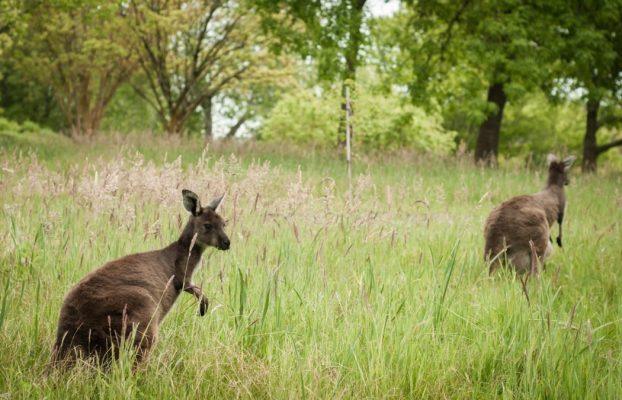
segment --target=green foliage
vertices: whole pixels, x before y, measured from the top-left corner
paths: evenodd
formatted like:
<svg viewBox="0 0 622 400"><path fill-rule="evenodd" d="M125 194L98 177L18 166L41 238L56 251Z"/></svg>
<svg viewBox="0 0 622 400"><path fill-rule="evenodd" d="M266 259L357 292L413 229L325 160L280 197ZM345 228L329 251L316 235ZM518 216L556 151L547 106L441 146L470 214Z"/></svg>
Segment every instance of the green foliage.
<svg viewBox="0 0 622 400"><path fill-rule="evenodd" d="M324 1L314 0L310 1L306 0L254 0L253 2L262 16L262 25L280 40L272 45L279 50L283 48L299 53L303 58L310 57L315 61L318 71L318 75L321 80L333 81L337 79L353 79L357 68L363 61L360 50L365 44L366 37L364 33L366 29L367 12L365 8L365 0Z"/></svg>
<svg viewBox="0 0 622 400"><path fill-rule="evenodd" d="M157 114L136 92L130 85L125 84L119 88L112 99L106 115L103 119L101 129L107 131L122 132L126 133L134 131L138 132L145 131L157 132L162 130Z"/></svg>
<svg viewBox="0 0 622 400"><path fill-rule="evenodd" d="M507 91L511 98L515 98L525 91L538 85L544 80L547 70L546 65L555 59L555 54L550 50L557 38L554 20L555 16L548 12L546 5L538 3L526 3L515 0L446 2L434 1L410 2L412 8L409 28L405 32L416 32L422 39L409 46L405 42L410 38L403 33L400 37L405 49L411 52L417 73L414 88L424 88L444 78L445 75L464 65L470 68L475 68L486 84L500 83L509 84Z"/></svg>
<svg viewBox="0 0 622 400"><path fill-rule="evenodd" d="M29 72L19 67L20 60L15 57L19 55L19 50L11 52L10 57L6 58L4 64L0 61L0 86L2 94L0 98L0 115L16 121L33 121L41 125L57 131L67 129L67 123L56 102L53 87L48 83L33 79Z"/></svg>
<svg viewBox="0 0 622 400"><path fill-rule="evenodd" d="M289 93L283 96L275 106L270 115L265 121L259 134L259 139L270 141L291 141L301 143L317 143L325 145L337 145L337 133L339 122L339 97L325 93L320 96L316 95L313 90L305 89L296 92Z"/></svg>
<svg viewBox="0 0 622 400"><path fill-rule="evenodd" d="M13 46L18 37L18 33L25 28L23 14L23 4L18 0L3 0L0 4L0 57L5 56L7 51Z"/></svg>
<svg viewBox="0 0 622 400"><path fill-rule="evenodd" d="M53 132L46 128L42 128L38 124L28 121L20 123L0 117L0 159L4 159L18 153L24 154L36 151L39 156L57 160L61 159L75 153L76 149L71 141L66 137ZM4 179L0 174L0 180Z"/></svg>
<svg viewBox="0 0 622 400"><path fill-rule="evenodd" d="M6 105L7 89L5 82L7 70L12 63L12 52L16 42L19 43L21 35L26 29L23 7L23 2L16 0L4 0L0 2L0 115L3 115L4 111L3 109Z"/></svg>
<svg viewBox="0 0 622 400"><path fill-rule="evenodd" d="M0 132L19 132L21 127L20 126L17 122L3 118L0 117Z"/></svg>
<svg viewBox="0 0 622 400"><path fill-rule="evenodd" d="M553 72L556 79L552 84L557 94L566 95L570 92L576 96L578 89L584 98L596 100L620 97L619 90L622 84L620 77L622 70L622 26L619 22L622 18L622 3L617 0L598 0L592 3L577 0L568 2L554 2L559 22L558 34L561 40L559 48L561 62Z"/></svg>
<svg viewBox="0 0 622 400"><path fill-rule="evenodd" d="M421 151L446 154L455 148L455 133L442 128L440 118L408 103L396 95L375 94L370 89L357 91L353 98L354 113L353 118L354 133L353 146L371 149L391 149L403 147L413 148ZM341 97L337 95L335 90L325 90L320 97L313 90L308 89L285 95L277 104L261 129L260 139L272 141L292 141L302 143L319 143L325 145L335 145L339 139L337 135L341 114L340 105Z"/></svg>
<svg viewBox="0 0 622 400"><path fill-rule="evenodd" d="M442 126L442 122L439 116L407 102L394 95L388 96L380 94L359 93L353 100L357 111L354 115L353 122L355 129L355 144L358 140L364 146L371 149L413 148L423 152L430 152L438 154L447 154L455 148L455 132L445 130Z"/></svg>
<svg viewBox="0 0 622 400"><path fill-rule="evenodd" d="M0 132L5 134L9 133L24 134L37 134L39 133L47 135L53 134L53 132L46 128L42 128L37 124L31 121L25 121L20 124L20 123L1 117L0 118Z"/></svg>
<svg viewBox="0 0 622 400"><path fill-rule="evenodd" d="M541 92L522 97L522 98L508 107L503 123L502 129L504 133L500 146L505 157L519 157L535 156L537 161L544 161L544 156L549 152L570 152L574 154L580 154L584 131L584 114L583 105L579 102L571 102L551 103Z"/></svg>

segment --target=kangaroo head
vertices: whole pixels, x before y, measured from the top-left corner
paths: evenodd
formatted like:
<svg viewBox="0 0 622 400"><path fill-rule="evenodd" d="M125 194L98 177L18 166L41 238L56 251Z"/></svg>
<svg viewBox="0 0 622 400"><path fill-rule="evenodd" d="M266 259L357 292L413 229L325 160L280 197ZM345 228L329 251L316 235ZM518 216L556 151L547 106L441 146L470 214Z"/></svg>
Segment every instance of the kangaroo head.
<svg viewBox="0 0 622 400"><path fill-rule="evenodd" d="M196 243L204 248L208 246L216 247L221 250L228 250L230 247L230 240L224 231L225 223L223 219L216 211L222 200L224 195L214 199L205 207L202 207L199 198L194 192L184 189L182 192L184 207L189 211L191 215L185 230L194 237L196 234Z"/></svg>
<svg viewBox="0 0 622 400"><path fill-rule="evenodd" d="M562 160L558 160L556 156L550 153L547 157L548 168L549 172L548 184L561 186L568 185L570 182L567 172L573 164L576 158L575 156L570 156Z"/></svg>

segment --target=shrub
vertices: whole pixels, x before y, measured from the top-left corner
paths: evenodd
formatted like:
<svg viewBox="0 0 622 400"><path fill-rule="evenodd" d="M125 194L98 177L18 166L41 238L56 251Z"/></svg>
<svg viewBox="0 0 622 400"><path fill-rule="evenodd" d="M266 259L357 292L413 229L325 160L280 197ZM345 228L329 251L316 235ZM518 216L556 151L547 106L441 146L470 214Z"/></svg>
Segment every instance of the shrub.
<svg viewBox="0 0 622 400"><path fill-rule="evenodd" d="M383 149L390 149L408 147L427 152L445 154L454 150L456 133L443 128L439 117L413 105L394 94L375 94L369 91L360 91L353 100L354 145L366 148ZM342 111L340 104L341 100L335 91L328 91L318 94L311 89L307 89L285 95L278 103L260 130L260 139L268 141L291 141L299 143L312 143L324 145L335 145L338 140L338 130Z"/></svg>

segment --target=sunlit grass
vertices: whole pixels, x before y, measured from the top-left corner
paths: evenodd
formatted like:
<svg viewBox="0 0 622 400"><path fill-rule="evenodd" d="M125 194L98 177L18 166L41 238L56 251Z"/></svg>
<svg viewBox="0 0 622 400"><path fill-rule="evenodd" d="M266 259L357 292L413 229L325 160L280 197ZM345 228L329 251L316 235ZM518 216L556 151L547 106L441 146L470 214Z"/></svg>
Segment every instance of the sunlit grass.
<svg viewBox="0 0 622 400"><path fill-rule="evenodd" d="M69 149L43 153L44 161L4 149L0 159L0 236L0 397L19 398L356 398L621 398L622 304L620 289L622 188L620 175L584 177L575 172L569 187L564 249L556 249L542 276L528 280L529 306L517 277L505 271L490 279L483 258L483 221L494 205L509 196L538 190L546 179L542 170L503 169L491 171L472 167L469 160L436 160L396 154L387 161L370 155L357 160L353 193L347 193L346 173L340 161L321 151L305 154L296 150L233 145L210 148L205 154L195 142L164 145L158 141L135 150L125 144L74 145ZM222 213L229 220L230 252L208 250L196 278L211 301L207 317L197 317L198 306L192 296L183 293L162 325L159 340L146 364L133 373L131 353L105 372L84 364L66 374L51 372L47 367L63 295L80 277L106 261L133 252L159 248L176 239L186 216L179 191L187 186L206 198L227 191Z"/></svg>

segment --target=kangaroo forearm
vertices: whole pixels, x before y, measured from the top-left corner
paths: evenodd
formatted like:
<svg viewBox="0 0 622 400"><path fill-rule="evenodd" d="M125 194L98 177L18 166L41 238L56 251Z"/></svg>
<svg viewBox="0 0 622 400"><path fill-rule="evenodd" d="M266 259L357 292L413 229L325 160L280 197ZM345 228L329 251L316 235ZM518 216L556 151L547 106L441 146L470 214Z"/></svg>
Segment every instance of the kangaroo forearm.
<svg viewBox="0 0 622 400"><path fill-rule="evenodd" d="M197 286L190 282L184 289L184 291L189 293L196 297L200 304L199 314L202 316L205 315L209 304L207 299L204 295L201 288Z"/></svg>
<svg viewBox="0 0 622 400"><path fill-rule="evenodd" d="M188 283L184 289L184 291L193 295L194 296L199 300L200 300L202 296L202 292L201 288L197 286L192 283Z"/></svg>

